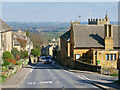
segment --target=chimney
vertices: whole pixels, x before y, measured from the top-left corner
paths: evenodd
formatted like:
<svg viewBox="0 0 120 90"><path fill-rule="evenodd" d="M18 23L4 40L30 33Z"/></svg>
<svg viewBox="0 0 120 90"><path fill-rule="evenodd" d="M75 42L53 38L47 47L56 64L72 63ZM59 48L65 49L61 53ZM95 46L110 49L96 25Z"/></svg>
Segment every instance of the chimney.
<svg viewBox="0 0 120 90"><path fill-rule="evenodd" d="M105 50L108 50L113 49L113 25L109 24L105 24L104 26L105 32Z"/></svg>

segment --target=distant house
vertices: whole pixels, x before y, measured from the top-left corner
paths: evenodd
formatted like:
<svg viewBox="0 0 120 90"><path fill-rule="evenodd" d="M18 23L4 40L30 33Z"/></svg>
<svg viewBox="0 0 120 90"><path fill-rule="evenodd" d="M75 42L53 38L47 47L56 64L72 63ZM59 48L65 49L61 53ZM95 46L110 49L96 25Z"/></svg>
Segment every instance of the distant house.
<svg viewBox="0 0 120 90"><path fill-rule="evenodd" d="M55 38L47 45L42 46L41 52L41 56L42 55L50 56L55 57L52 55L56 55L54 53L54 51L57 47L57 43L58 44L56 40L55 39Z"/></svg>
<svg viewBox="0 0 120 90"><path fill-rule="evenodd" d="M118 43L118 25L112 25L108 23L96 25L92 24L85 25L81 25L76 21L75 23L71 22L71 26L69 30L64 34L60 37L60 46L59 44L60 49L60 53L61 59L58 60L61 64L74 68L74 61L76 60L80 60L80 61L88 63L94 65L98 65L104 67L112 67L117 68L118 52L120 49L120 47Z"/></svg>
<svg viewBox="0 0 120 90"><path fill-rule="evenodd" d="M19 32L13 32L13 48L17 48L20 52L21 51L25 50L29 52L29 55L32 48L33 50L33 44L30 39L30 38L26 36L26 32L19 30L17 31Z"/></svg>
<svg viewBox="0 0 120 90"><path fill-rule="evenodd" d="M27 43L26 36L21 33L21 31L17 31L19 32L13 32L13 48L17 48L19 51L23 51L23 48L21 42L25 41L24 43ZM21 39L23 41L20 42Z"/></svg>
<svg viewBox="0 0 120 90"><path fill-rule="evenodd" d="M46 55L49 56L53 56L53 50L54 46L53 45L50 45L46 46Z"/></svg>
<svg viewBox="0 0 120 90"><path fill-rule="evenodd" d="M11 53L12 45L12 27L8 26L5 22L0 19L0 64L2 61L1 56L2 58L2 53L5 51L10 51Z"/></svg>

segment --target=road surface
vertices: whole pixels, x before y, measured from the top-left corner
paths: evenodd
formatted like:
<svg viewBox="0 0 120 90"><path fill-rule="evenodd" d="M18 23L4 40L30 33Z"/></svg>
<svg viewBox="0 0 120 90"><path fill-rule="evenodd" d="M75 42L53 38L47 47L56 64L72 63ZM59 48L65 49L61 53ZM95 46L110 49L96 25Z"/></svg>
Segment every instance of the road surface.
<svg viewBox="0 0 120 90"><path fill-rule="evenodd" d="M18 88L99 88L93 85L88 81L87 81L85 76L80 76L72 72L70 72L60 68L60 67L55 64L43 64L42 62L38 62L30 71L24 79L18 86Z"/></svg>

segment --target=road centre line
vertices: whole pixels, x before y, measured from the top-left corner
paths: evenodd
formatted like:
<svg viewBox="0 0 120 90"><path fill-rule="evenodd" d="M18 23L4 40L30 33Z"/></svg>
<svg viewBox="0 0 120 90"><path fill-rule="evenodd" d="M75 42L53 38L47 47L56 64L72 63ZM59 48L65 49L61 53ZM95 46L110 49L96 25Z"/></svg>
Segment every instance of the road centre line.
<svg viewBox="0 0 120 90"><path fill-rule="evenodd" d="M80 76L74 73L75 72L70 72L66 70L63 71L73 74L82 79L88 82L91 82L90 79L89 79L86 77L82 75L83 76ZM63 69L63 68L55 64L56 66L62 69Z"/></svg>
<svg viewBox="0 0 120 90"><path fill-rule="evenodd" d="M22 78L22 80L17 86L18 89L19 87L23 82L24 79L25 81L25 79L30 72L30 71L28 71L24 78L23 80ZM33 68L35 68L35 67L38 63L34 66L33 67L31 70L32 73Z"/></svg>

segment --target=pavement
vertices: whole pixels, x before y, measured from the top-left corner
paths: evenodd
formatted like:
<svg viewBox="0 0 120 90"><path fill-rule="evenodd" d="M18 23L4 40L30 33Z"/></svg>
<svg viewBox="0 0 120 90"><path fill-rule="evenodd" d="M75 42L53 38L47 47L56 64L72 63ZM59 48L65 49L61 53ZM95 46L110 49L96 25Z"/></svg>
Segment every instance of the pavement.
<svg viewBox="0 0 120 90"><path fill-rule="evenodd" d="M75 70L68 69L66 70L61 66L57 64L43 64L42 62L38 62L36 65L32 65L24 68L22 69L18 72L12 76L7 80L6 81L2 86L4 88L63 88L61 89L70 88L78 88L101 89L116 89L116 90L120 89L120 87L115 84L111 83L116 80L118 79L115 77L102 75L92 72L85 71Z"/></svg>
<svg viewBox="0 0 120 90"><path fill-rule="evenodd" d="M35 64L30 65L26 66L25 66L20 69L17 73L12 75L11 77L6 79L5 81L6 82L1 85L3 89L4 88L16 88L20 83L21 82L23 81L25 77L26 77L33 66L35 66ZM0 86L0 88L1 88L1 87Z"/></svg>

